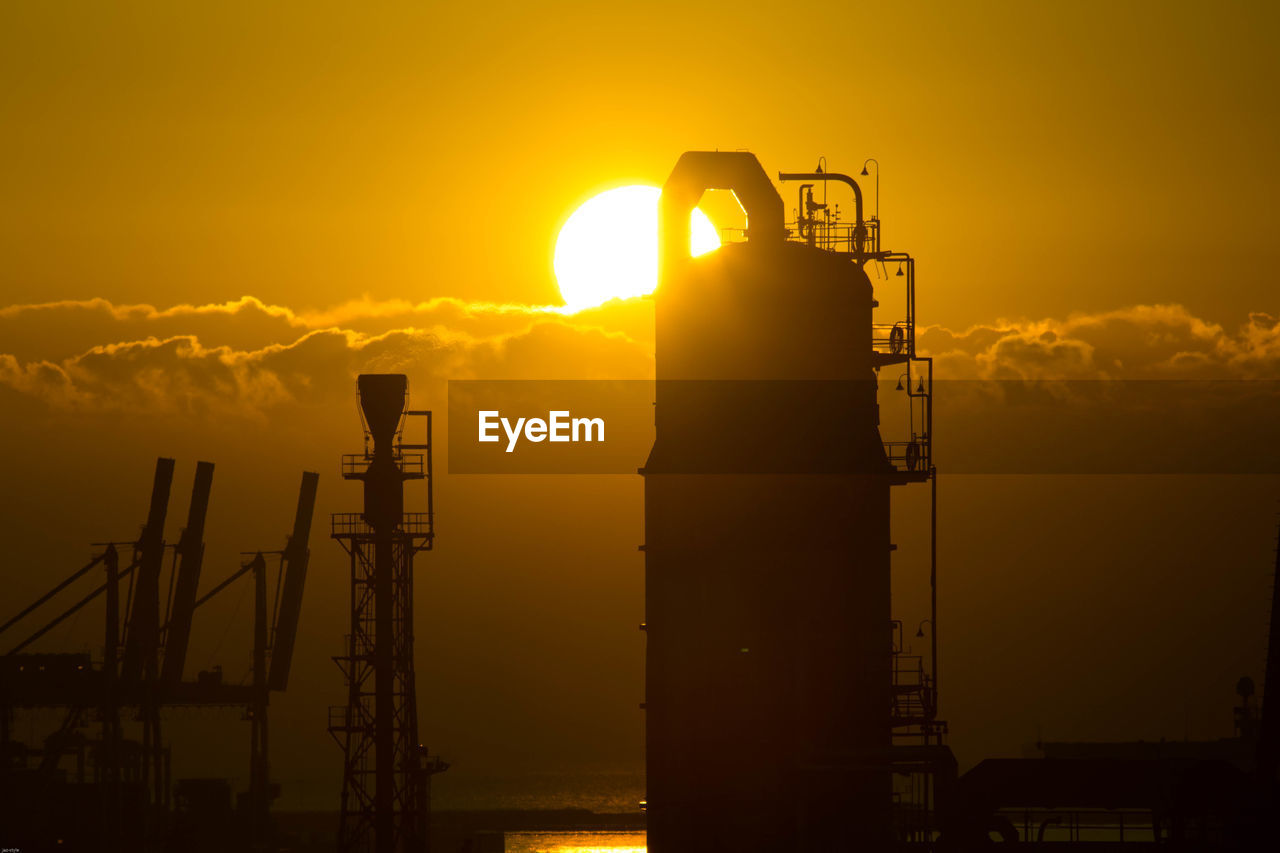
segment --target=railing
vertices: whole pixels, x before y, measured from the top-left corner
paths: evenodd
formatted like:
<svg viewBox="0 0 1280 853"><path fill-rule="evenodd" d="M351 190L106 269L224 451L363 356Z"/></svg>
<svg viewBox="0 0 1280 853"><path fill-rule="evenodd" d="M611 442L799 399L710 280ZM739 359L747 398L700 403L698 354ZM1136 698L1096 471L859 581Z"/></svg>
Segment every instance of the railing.
<svg viewBox="0 0 1280 853"><path fill-rule="evenodd" d="M873 352L895 356L901 356L903 360L914 358L915 352L914 327L906 322L900 322L891 324L872 324L872 348Z"/></svg>
<svg viewBox="0 0 1280 853"><path fill-rule="evenodd" d="M344 634L340 655L334 655L335 659L352 660L371 658L373 654L373 647L366 634L356 635L354 645L352 634Z"/></svg>
<svg viewBox="0 0 1280 853"><path fill-rule="evenodd" d="M864 221L861 231L856 224L843 223L833 218L818 218L811 220L798 220L787 223L788 239L794 242L800 242L829 251L853 254L863 258L874 257L880 253L880 224L875 218Z"/></svg>
<svg viewBox="0 0 1280 853"><path fill-rule="evenodd" d="M420 453L407 453L399 452L393 457L397 467L404 474L416 477L421 477L426 473L425 456ZM348 478L361 476L366 472L373 457L371 453L358 453L354 454L343 454L341 468L343 477Z"/></svg>
<svg viewBox="0 0 1280 853"><path fill-rule="evenodd" d="M893 467L900 471L923 473L928 473L932 466L931 451L931 444L927 436L920 436L908 441L898 441L884 442L886 456Z"/></svg>
<svg viewBox="0 0 1280 853"><path fill-rule="evenodd" d="M896 390L905 393L908 402L906 434L910 434L910 439L905 441L887 441L883 444L888 462L899 472L928 475L933 469L932 446L932 399L933 381L932 358L910 358L905 360L907 370L897 378Z"/></svg>
<svg viewBox="0 0 1280 853"><path fill-rule="evenodd" d="M891 724L895 730L892 737L913 739L924 738L926 743L945 731L945 723L936 722L936 689L925 671L922 656L898 653L893 656Z"/></svg>
<svg viewBox="0 0 1280 853"><path fill-rule="evenodd" d="M1041 809L1002 808L996 813L1007 819L1019 836L1020 841L1046 843L1094 843L1101 844L1133 843L1149 847L1153 844L1165 841L1152 823L1152 812L1148 809L1121 808L1115 809L1085 808L1069 808L1061 810ZM1209 826L1198 828L1200 832L1212 838L1213 828Z"/></svg>
<svg viewBox="0 0 1280 853"><path fill-rule="evenodd" d="M922 655L895 653L893 657L893 683L895 687L906 688L917 688L922 686L926 681Z"/></svg>
<svg viewBox="0 0 1280 853"><path fill-rule="evenodd" d="M880 245L880 222L873 218L864 222L861 231L857 226L839 222L834 218L817 217L812 219L802 219L788 223L788 239L828 251L850 255L860 264L874 262L882 265L897 264L896 277L904 278L905 294L905 318L891 324L873 324L872 329L872 352L904 359L915 357L915 261L907 253L883 251Z"/></svg>
<svg viewBox="0 0 1280 853"><path fill-rule="evenodd" d="M371 722L366 714L357 709L356 713L352 714L352 708L347 705L330 705L328 709L328 731L332 734L336 732L358 731L368 728Z"/></svg>
<svg viewBox="0 0 1280 853"><path fill-rule="evenodd" d="M331 538L373 536L375 530L365 519L362 513L332 513L331 518ZM396 532L416 537L429 537L433 535L433 520L430 513L415 512L417 513L403 513L400 524L396 528Z"/></svg>
<svg viewBox="0 0 1280 853"><path fill-rule="evenodd" d="M898 266L892 278L901 277L905 290L905 318L892 323L872 324L871 342L873 366L878 370L881 366L906 364L906 371L898 381L897 390L907 392L910 441L885 441L884 448L888 461L899 473L928 475L933 466L931 447L932 421L932 358L918 358L916 354L915 279L915 260L907 253L881 250L881 224L875 216L859 224L840 222L838 209L812 203L811 185L802 185L801 194L808 190L810 201L807 207L803 200L797 210L798 218L787 224L788 239L826 250L851 255L854 262L862 265L868 262ZM807 179L814 176L792 176L786 179ZM802 211L807 209L816 215L804 216Z"/></svg>

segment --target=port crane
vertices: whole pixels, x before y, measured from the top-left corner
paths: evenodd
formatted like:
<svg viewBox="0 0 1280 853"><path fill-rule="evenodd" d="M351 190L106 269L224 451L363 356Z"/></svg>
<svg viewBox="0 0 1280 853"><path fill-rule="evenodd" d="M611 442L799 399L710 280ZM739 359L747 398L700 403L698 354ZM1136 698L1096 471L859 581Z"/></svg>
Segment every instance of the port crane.
<svg viewBox="0 0 1280 853"><path fill-rule="evenodd" d="M242 709L251 729L249 789L239 800L249 838L260 845L269 833L269 807L279 787L271 785L268 746L269 693L287 689L302 604L309 554L308 546L318 481L316 472L303 473L291 534L282 550L250 552L232 574L200 595L204 558L204 532L214 469L212 462L197 463L186 523L175 545L166 544L164 533L175 462L161 457L156 464L147 518L136 540L96 543L92 559L0 625L0 643L8 632L45 610L56 598L91 579L102 578L90 591L9 647L0 663L0 824L28 828L33 846L51 840L46 833L85 833L107 850L145 848L155 842L172 808L169 749L162 741L161 709L180 706ZM253 579L254 597L252 680L247 684L224 683L220 666L184 679L192 628L198 608L247 575ZM90 654L33 652L31 646L99 598L104 600L103 653L97 661ZM66 709L62 724L36 748L14 738L13 721L17 709ZM122 733L122 712L135 709L141 740L127 740ZM273 596L268 596L269 557L279 565ZM100 728L96 740L80 732L96 719ZM208 787L197 786L177 794L184 802ZM63 774L59 767L67 757L75 760L74 773Z"/></svg>

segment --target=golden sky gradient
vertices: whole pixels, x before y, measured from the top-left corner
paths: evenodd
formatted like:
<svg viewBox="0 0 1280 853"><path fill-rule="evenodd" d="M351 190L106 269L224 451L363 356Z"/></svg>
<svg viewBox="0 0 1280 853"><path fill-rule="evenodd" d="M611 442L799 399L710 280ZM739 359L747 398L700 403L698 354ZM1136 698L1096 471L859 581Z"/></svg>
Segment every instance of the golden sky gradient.
<svg viewBox="0 0 1280 853"><path fill-rule="evenodd" d="M1107 3L738 4L318 3L11 3L0 5L0 439L9 448L0 482L0 573L13 611L85 561L89 543L132 536L141 522L156 455L178 458L169 529L175 540L196 458L216 461L205 585L229 573L241 550L282 544L301 469L322 472L317 516L358 507L359 490L338 480L338 454L359 449L354 374L366 370L409 372L416 405L443 410L446 378L641 378L652 371L652 306L647 300L564 316L529 308L557 302L551 263L557 228L579 203L610 185L662 182L685 149L751 149L770 172L816 165L856 174L867 156L880 161L885 244L918 257L921 342L948 376L970 378L1280 378L1280 308L1275 281L1280 13L1273 4ZM963 766L990 755L1016 755L1039 734L1061 738L1216 737L1228 734L1234 680L1260 673L1278 477L952 477L941 458L942 704ZM642 488L639 477L452 477L442 473L437 492L439 547L420 568L418 646L424 737L464 774L640 765L643 691ZM344 700L335 654L348 595L343 554L318 523L291 691L273 702L273 762L289 807L335 807L341 758L324 733L324 707ZM895 613L910 624L926 616L926 493L895 495ZM234 681L248 666L246 607L228 598L197 626L188 673L221 660ZM230 722L226 739L175 752L175 775L243 774L247 731ZM51 649L94 648L100 628L90 615L48 638Z"/></svg>
<svg viewBox="0 0 1280 853"><path fill-rule="evenodd" d="M769 169L811 168L821 153L835 169L856 173L867 156L881 161L886 243L921 257L921 319L957 327L1002 316L1055 316L1153 302L1177 302L1214 322L1242 323L1248 311L1274 310L1272 200L1276 194L1277 13L1271 4L1146 3L839 4L789 13L784 6L714 3L576 4L387 4L358 12L341 4L231 2L208 7L147 2L124 4L15 3L0 9L0 101L2 294L11 303L100 296L123 302L211 302L248 295L300 308L325 307L359 293L415 300L444 294L470 300L546 303L556 299L549 260L556 230L575 205L602 187L634 181L661 183L678 153L691 148L750 148Z"/></svg>

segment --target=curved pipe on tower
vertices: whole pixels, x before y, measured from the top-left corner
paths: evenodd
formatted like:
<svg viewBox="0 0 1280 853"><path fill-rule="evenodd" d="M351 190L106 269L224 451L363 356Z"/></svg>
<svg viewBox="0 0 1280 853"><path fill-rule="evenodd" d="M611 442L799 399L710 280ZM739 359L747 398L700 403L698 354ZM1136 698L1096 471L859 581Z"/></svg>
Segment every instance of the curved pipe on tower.
<svg viewBox="0 0 1280 853"><path fill-rule="evenodd" d="M855 198L856 220L857 226L861 229L864 223L863 214L863 200L859 185L851 176L840 173L790 173L778 172L778 179L783 182L800 180L807 181L819 181L835 180L846 184L853 190Z"/></svg>
<svg viewBox="0 0 1280 853"><path fill-rule="evenodd" d="M758 242L783 242L786 236L783 200L756 157L748 152L717 152L691 151L682 155L663 187L659 205L660 234L659 253L663 269L671 261L688 258L690 254L690 216L704 193L711 189L727 189L733 191L747 215L747 240Z"/></svg>

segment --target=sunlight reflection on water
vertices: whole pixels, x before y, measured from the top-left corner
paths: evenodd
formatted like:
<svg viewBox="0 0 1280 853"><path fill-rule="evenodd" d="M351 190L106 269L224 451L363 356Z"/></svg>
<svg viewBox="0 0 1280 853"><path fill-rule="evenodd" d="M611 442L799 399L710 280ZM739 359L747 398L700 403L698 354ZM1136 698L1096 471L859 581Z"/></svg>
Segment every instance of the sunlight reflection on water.
<svg viewBox="0 0 1280 853"><path fill-rule="evenodd" d="M644 832L508 832L505 837L505 853L646 853L646 837Z"/></svg>

